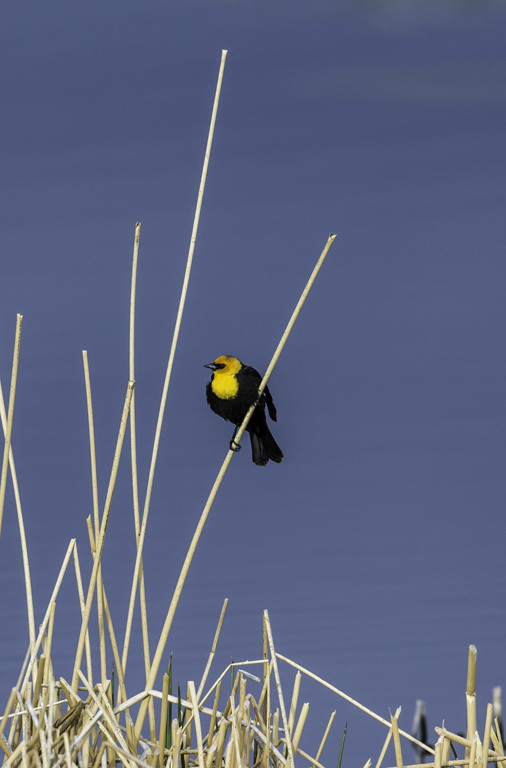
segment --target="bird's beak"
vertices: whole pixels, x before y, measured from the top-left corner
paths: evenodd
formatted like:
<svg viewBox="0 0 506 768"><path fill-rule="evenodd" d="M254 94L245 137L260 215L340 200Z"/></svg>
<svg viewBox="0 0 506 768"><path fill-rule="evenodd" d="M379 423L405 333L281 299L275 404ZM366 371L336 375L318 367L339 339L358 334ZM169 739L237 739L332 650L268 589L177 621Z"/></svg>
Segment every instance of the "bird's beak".
<svg viewBox="0 0 506 768"><path fill-rule="evenodd" d="M217 365L216 367L215 363L211 363L207 364L203 365L205 366L202 366L210 369L214 371L217 370Z"/></svg>

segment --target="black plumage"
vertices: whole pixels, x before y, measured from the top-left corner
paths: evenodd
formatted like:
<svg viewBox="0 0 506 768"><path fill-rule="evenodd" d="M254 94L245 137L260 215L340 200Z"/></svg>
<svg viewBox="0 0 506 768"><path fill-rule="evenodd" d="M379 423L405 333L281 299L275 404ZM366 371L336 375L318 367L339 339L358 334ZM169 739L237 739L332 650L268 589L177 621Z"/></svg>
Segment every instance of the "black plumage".
<svg viewBox="0 0 506 768"><path fill-rule="evenodd" d="M262 377L255 368L243 365L239 359L231 356L221 356L206 366L214 372L206 388L207 401L213 411L226 420L230 421L238 427L242 422L248 410L258 397L258 390ZM283 460L283 453L277 444L268 426L265 411L266 405L269 416L274 422L278 418L270 391L266 387L248 423L247 430L250 436L253 462L259 466L265 466L269 460L279 463ZM229 447L236 450L234 440L235 430Z"/></svg>

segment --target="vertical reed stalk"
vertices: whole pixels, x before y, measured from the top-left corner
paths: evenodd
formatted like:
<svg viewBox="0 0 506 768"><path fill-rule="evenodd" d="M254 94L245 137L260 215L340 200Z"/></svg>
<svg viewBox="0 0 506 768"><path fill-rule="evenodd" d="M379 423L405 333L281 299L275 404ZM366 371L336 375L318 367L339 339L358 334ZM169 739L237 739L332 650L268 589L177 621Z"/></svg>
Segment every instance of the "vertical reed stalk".
<svg viewBox="0 0 506 768"><path fill-rule="evenodd" d="M114 457L107 495L99 536L96 547L96 554L90 579L85 607L74 665L72 681L73 687L77 687L78 675L83 653L85 637L88 626L91 610L105 538L120 459L132 395L135 382L129 382L126 395Z"/></svg>
<svg viewBox="0 0 506 768"><path fill-rule="evenodd" d="M78 596L81 609L81 617L84 612L84 594L80 568L77 545L77 543L73 550ZM87 630L86 634L85 645L86 649L87 671L88 679L93 686L92 660L90 642L89 633Z"/></svg>
<svg viewBox="0 0 506 768"><path fill-rule="evenodd" d="M286 744L290 768L294 768L294 758L285 707L277 661L269 618L268 611L264 610L264 620L266 628L270 652L278 695L279 705L285 731Z"/></svg>
<svg viewBox="0 0 506 768"><path fill-rule="evenodd" d="M476 663L477 651L476 646L470 644L468 656L468 665L466 691L467 730L467 737L470 742L473 738L477 729L476 704ZM469 749L466 747L466 758L469 757Z"/></svg>
<svg viewBox="0 0 506 768"><path fill-rule="evenodd" d="M132 263L129 333L129 380L135 381L135 320L136 286L141 223L136 222ZM135 392L134 390L130 410L130 436L131 460L132 492L136 546L138 546L140 531L139 496L138 483L137 452L135 406ZM149 674L150 662L149 634L143 562L142 557L139 562L139 593L145 674L146 680ZM149 716L151 740L156 741L156 726L153 699L151 699L149 710ZM123 657L123 669L126 674L126 653Z"/></svg>
<svg viewBox="0 0 506 768"><path fill-rule="evenodd" d="M288 719L288 731L291 737L292 736L295 717L297 706L301 680L301 675L300 671L297 671L295 676L291 702L290 707Z"/></svg>
<svg viewBox="0 0 506 768"><path fill-rule="evenodd" d="M382 748L377 762L375 768L379 768L382 764L383 760L392 737L392 727L390 726ZM396 711L395 716L399 717L401 710L400 706Z"/></svg>
<svg viewBox="0 0 506 768"><path fill-rule="evenodd" d="M403 768L403 762L399 731L398 722L398 716L397 711L395 715L391 715L391 719L392 733L394 744L396 763L397 768Z"/></svg>
<svg viewBox="0 0 506 768"><path fill-rule="evenodd" d="M309 710L309 703L305 702L302 707L292 740L292 745L293 753L296 754L300 741Z"/></svg>
<svg viewBox="0 0 506 768"><path fill-rule="evenodd" d="M129 647L134 604L140 570L140 563L142 555L150 503L159 444L168 391L186 298L191 271L205 186L216 119L227 51L223 50L222 55L206 148L193 225L186 267L169 357L162 394L153 447L140 533L138 539L137 555L134 569L123 651L123 658L125 667ZM146 688L153 687L147 683Z"/></svg>
<svg viewBox="0 0 506 768"><path fill-rule="evenodd" d="M169 681L169 676L166 672L163 677L162 698L160 721L159 736L158 745L159 749L158 760L158 767L164 764L164 755L166 736L168 705Z"/></svg>
<svg viewBox="0 0 506 768"><path fill-rule="evenodd" d="M487 761L490 742L491 736L493 713L493 706L490 702L487 706L486 717L482 749L482 753L481 758L483 763L486 765Z"/></svg>
<svg viewBox="0 0 506 768"><path fill-rule="evenodd" d="M434 768L441 768L442 758L442 740L440 739L439 738L435 745Z"/></svg>
<svg viewBox="0 0 506 768"><path fill-rule="evenodd" d="M102 592L103 606L107 623L112 650L118 676L119 695L118 696L119 701L126 701L127 697L124 680L124 674L121 663L113 625L109 609L105 587L102 581ZM93 558L95 555L95 542L93 528L90 518L87 518L89 541L90 539L90 548Z"/></svg>
<svg viewBox="0 0 506 768"><path fill-rule="evenodd" d="M94 520L94 540L97 541L99 535L100 525L100 517L98 497L98 489L96 453L92 397L88 358L87 350L82 350L87 405L89 436L93 510ZM100 567L97 578L97 603L99 638L100 658L100 678L103 683L107 677L107 668L104 626L102 587L102 573ZM93 547L91 556L95 557L95 551Z"/></svg>
<svg viewBox="0 0 506 768"><path fill-rule="evenodd" d="M221 688L221 680L216 688L211 718L210 719L207 741L208 747L212 742L214 733L216 726L216 720L220 694Z"/></svg>
<svg viewBox="0 0 506 768"><path fill-rule="evenodd" d="M195 735L197 743L198 763L199 768L205 768L205 764L202 739L202 733L199 709L198 708L198 701L194 681L188 681L188 688L189 698L192 704L192 709L195 726Z"/></svg>

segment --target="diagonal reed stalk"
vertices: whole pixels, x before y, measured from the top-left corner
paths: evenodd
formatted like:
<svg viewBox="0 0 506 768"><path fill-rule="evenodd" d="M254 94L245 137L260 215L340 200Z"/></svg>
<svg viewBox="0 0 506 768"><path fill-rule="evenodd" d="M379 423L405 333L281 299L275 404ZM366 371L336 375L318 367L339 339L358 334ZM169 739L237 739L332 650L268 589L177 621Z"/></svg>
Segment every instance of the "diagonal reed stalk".
<svg viewBox="0 0 506 768"><path fill-rule="evenodd" d="M135 562L123 649L123 664L126 668L132 626L134 606L148 516L161 431L168 391L186 298L191 271L206 180L216 120L227 51L223 49L222 54L211 119L199 189L184 278L167 367L156 428L141 526L137 543L137 556Z"/></svg>
<svg viewBox="0 0 506 768"><path fill-rule="evenodd" d="M203 530L215 498L226 471L235 452L230 449L227 454L209 495L191 542L182 567L162 630L152 663L149 677L146 683L146 689L153 688L175 613L190 566ZM295 323L298 316L332 244L337 236L331 233L294 310L259 387L259 398L264 390L270 376ZM147 701L143 700L139 709L135 727L135 739L139 740L146 713ZM254 403L247 413L234 438L236 443L238 443L247 426L255 407Z"/></svg>
<svg viewBox="0 0 506 768"><path fill-rule="evenodd" d="M382 717L360 703L323 679L297 663L279 653L275 653L277 657L297 669L346 700L389 728L391 728L391 723ZM434 755L434 750L411 735L403 730L399 729L399 733L415 744Z"/></svg>
<svg viewBox="0 0 506 768"><path fill-rule="evenodd" d="M36 662L36 656L45 634L50 617L53 605L57 596L76 543L76 539L71 539L64 558L42 623L39 628L39 632L30 656L26 670L24 664L21 670L16 689L20 690L21 694L25 696L26 687L30 676Z"/></svg>
<svg viewBox="0 0 506 768"><path fill-rule="evenodd" d="M18 313L17 317L14 348L12 369L11 370L11 378L9 402L7 420L5 431L5 440L3 457L0 480L0 536L1 536L6 488L13 422L14 408L18 369L21 337L21 331L23 315Z"/></svg>
<svg viewBox="0 0 506 768"><path fill-rule="evenodd" d="M35 643L35 625L31 579L28 553L23 515L12 447L11 445L9 448L9 463L14 492L17 513L24 573L29 635L30 645L31 650ZM4 434L7 434L7 419L2 388L0 381L0 416L2 423Z"/></svg>
<svg viewBox="0 0 506 768"><path fill-rule="evenodd" d="M214 658L226 611L228 604L228 597L224 601L216 630L208 660L197 692L197 700L200 701L205 684Z"/></svg>

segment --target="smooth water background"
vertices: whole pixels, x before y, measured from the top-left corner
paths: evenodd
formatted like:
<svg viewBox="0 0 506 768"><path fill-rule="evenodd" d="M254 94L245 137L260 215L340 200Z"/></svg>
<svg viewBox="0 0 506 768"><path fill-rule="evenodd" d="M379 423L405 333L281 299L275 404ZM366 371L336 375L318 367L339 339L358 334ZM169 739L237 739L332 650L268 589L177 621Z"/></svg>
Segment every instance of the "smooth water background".
<svg viewBox="0 0 506 768"><path fill-rule="evenodd" d="M208 372L201 365L226 352L264 370L330 231L338 236L270 382L279 417L273 430L287 457L281 466L253 467L248 444L233 460L197 550L167 647L173 654L175 680L200 679L224 597L230 601L212 678L231 660L261 657L263 609L269 609L276 648L385 717L402 704L401 726L409 731L417 697L426 700L430 730L444 719L449 730L465 730L465 691L468 645L478 647L478 700L480 729L493 686L506 684L505 456L505 228L506 6L491 2L175 2L75 2L22 5L8 0L2 6L2 264L0 282L0 374L7 399L16 313L25 314L13 438L31 561L37 622L41 621L69 540L76 536L84 572L90 571L85 519L92 511L86 407L80 350L88 349L94 398L101 506L105 496L128 375L128 319L134 222L142 221L137 302L136 397L141 509L162 385L183 276L221 49L229 50L195 258L163 430L144 556L153 649L194 527L226 451L232 430L209 411L203 394ZM0 692L3 701L16 681L28 642L21 563L12 491L9 485L0 548ZM324 689L304 681L300 701L311 701L306 748L312 750L334 708L337 721L322 760L334 766L345 721L349 723L344 765L361 765L378 754L387 730ZM135 550L127 442L104 551L104 575L118 635L122 640ZM70 678L77 639L78 613L74 576L69 572L56 603L55 674ZM137 620L127 673L132 695L144 685ZM406 743L405 762L417 761ZM293 672L285 670L288 696Z"/></svg>

